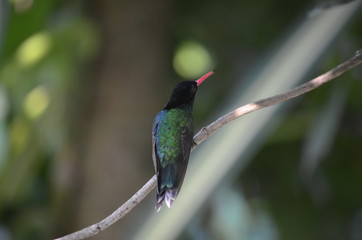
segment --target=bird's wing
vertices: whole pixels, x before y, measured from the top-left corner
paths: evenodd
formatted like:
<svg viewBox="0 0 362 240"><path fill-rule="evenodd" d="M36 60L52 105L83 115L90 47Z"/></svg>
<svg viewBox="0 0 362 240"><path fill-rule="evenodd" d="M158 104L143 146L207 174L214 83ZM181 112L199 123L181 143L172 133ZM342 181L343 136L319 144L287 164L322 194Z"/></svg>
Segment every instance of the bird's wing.
<svg viewBox="0 0 362 240"><path fill-rule="evenodd" d="M186 126L181 129L181 133L180 135L181 139L182 151L178 157L176 164L178 168L178 171L176 179L177 185L179 190L181 188L185 175L188 163L190 153L193 140L193 124L191 119L191 122Z"/></svg>
<svg viewBox="0 0 362 240"><path fill-rule="evenodd" d="M157 169L157 162L156 155L157 157L156 141L156 133L158 125L155 120L153 125L152 136L152 156L154 167L157 175L158 170Z"/></svg>

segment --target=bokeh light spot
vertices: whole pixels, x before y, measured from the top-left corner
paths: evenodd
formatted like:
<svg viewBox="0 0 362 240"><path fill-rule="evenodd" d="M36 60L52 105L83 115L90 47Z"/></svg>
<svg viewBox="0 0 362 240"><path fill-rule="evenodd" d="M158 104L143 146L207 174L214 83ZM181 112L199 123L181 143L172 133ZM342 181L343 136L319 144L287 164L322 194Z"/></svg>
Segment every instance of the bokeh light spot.
<svg viewBox="0 0 362 240"><path fill-rule="evenodd" d="M178 74L184 78L191 79L195 79L199 77L213 68L212 65L212 60L210 55L206 48L200 44L196 42L192 41L186 41L179 46L176 50L173 61L173 65L175 70Z"/></svg>
<svg viewBox="0 0 362 240"><path fill-rule="evenodd" d="M12 0L10 1L14 4L15 10L17 13L21 13L26 11L30 9L31 8L33 4L33 0Z"/></svg>
<svg viewBox="0 0 362 240"><path fill-rule="evenodd" d="M41 86L37 86L39 87L35 87L32 91L31 90L25 98L24 103L24 108L25 112L29 118L34 119L38 118L40 116L44 113L47 108L49 104L49 95L45 87Z"/></svg>
<svg viewBox="0 0 362 240"><path fill-rule="evenodd" d="M19 63L22 67L28 67L35 64L36 63L44 57L48 52L50 48L51 43L51 39L49 34L42 32L44 33L38 33L30 37L21 44L17 52L17 59Z"/></svg>

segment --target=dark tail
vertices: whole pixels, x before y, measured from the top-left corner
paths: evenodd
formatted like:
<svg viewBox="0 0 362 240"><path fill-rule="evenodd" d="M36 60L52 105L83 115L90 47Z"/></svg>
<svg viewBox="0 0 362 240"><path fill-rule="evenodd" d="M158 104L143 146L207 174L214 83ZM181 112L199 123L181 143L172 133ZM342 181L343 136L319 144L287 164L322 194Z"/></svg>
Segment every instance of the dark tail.
<svg viewBox="0 0 362 240"><path fill-rule="evenodd" d="M164 201L169 209L172 205L178 194L183 182L186 171L187 165L187 161L182 161L180 160L175 163L171 163L163 167L159 167L159 171L157 175L157 186L156 207L157 213L161 208Z"/></svg>

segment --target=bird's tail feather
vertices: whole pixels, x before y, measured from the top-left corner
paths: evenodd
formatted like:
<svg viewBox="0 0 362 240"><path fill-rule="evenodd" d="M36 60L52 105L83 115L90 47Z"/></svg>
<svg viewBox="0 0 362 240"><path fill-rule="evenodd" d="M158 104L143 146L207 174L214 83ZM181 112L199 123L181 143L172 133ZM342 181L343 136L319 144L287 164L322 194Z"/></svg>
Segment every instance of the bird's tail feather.
<svg viewBox="0 0 362 240"><path fill-rule="evenodd" d="M165 202L168 208L171 208L172 205L177 196L178 193L176 189L164 189L159 193L157 193L156 205L155 208L157 212L159 212L162 206L163 202Z"/></svg>

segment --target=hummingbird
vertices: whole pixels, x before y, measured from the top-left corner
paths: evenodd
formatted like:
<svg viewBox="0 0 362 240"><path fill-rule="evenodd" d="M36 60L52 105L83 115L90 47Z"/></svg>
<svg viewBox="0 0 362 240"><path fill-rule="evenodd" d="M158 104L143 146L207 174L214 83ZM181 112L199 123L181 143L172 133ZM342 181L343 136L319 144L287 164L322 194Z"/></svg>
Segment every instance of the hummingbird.
<svg viewBox="0 0 362 240"><path fill-rule="evenodd" d="M166 106L156 116L154 120L152 132L152 153L153 161L157 177L157 183L156 204L155 208L157 212L161 209L164 201L169 209L176 198L179 192L183 182L187 167L190 153L193 142L193 136L194 130L192 113L195 95L200 84L216 71L211 71L195 81L183 81L176 85Z"/></svg>

